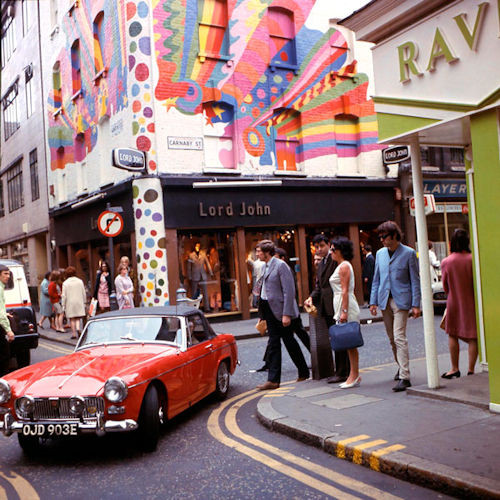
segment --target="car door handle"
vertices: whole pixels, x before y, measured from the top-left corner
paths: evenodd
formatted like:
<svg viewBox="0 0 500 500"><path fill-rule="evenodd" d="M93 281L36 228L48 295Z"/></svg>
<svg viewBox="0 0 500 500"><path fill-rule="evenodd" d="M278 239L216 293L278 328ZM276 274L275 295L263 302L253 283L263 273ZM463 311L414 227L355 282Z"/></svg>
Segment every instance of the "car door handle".
<svg viewBox="0 0 500 500"><path fill-rule="evenodd" d="M206 346L205 345L205 349L211 349L213 346L213 344L210 344Z"/></svg>

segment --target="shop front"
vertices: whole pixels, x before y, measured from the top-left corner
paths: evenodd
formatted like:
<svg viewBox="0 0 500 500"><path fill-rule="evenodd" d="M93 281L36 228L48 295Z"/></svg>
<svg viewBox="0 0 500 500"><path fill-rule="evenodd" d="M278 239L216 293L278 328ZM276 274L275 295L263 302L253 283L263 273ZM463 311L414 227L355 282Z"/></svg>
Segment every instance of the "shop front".
<svg viewBox="0 0 500 500"><path fill-rule="evenodd" d="M376 94L375 101L381 142L388 144L410 144L412 152L412 173L419 200L424 193L420 147L444 146L462 149L465 153L467 208L462 200L444 201L449 232L451 220L467 211L473 257L476 303L476 314L481 367L489 372L490 409L500 413L500 337L497 326L500 297L498 282L498 250L500 243L500 199L498 195L500 188L500 66L495 56L500 50L500 2L492 0L479 2L474 0L448 1L401 0L395 9L389 0L375 0L340 23L356 32L357 39L375 43L373 51ZM428 353L427 335L433 328L425 331L429 377L435 356L430 341ZM444 185L427 186L427 190L444 190ZM416 230L427 239L427 227ZM422 202L418 213L424 214Z"/></svg>
<svg viewBox="0 0 500 500"><path fill-rule="evenodd" d="M296 278L298 300L301 305L307 297L313 284L312 237L320 231L330 236L341 235L349 237L355 244L354 269L361 284L361 266L360 243L366 242L367 236L381 221L393 218L395 180L301 180L284 180L267 182L258 180L236 183L203 179L162 177L168 261L169 295L174 298L177 287L182 286L191 299L203 295L201 306L207 313L221 315L239 315L247 319L255 309L256 303L251 290L259 275L261 264L256 258L255 249L257 242L263 239L270 239L286 252L288 262ZM363 292L360 288L357 295L363 301Z"/></svg>

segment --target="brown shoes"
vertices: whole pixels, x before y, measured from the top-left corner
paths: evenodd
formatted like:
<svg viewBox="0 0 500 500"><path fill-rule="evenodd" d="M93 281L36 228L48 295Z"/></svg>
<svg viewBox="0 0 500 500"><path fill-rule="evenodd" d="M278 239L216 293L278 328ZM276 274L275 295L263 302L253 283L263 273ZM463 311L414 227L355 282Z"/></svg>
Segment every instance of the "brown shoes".
<svg viewBox="0 0 500 500"><path fill-rule="evenodd" d="M263 384L256 387L257 390L272 390L276 389L280 387L280 384L274 382L268 381Z"/></svg>
<svg viewBox="0 0 500 500"><path fill-rule="evenodd" d="M308 379L308 377L298 377L296 380L296 382L300 382L304 381Z"/></svg>

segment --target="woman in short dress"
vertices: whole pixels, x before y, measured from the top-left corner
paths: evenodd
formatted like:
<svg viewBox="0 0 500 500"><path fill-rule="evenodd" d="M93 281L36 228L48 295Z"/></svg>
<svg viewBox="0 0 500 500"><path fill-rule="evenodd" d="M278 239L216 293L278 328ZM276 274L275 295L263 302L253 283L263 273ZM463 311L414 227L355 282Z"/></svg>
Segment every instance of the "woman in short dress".
<svg viewBox="0 0 500 500"><path fill-rule="evenodd" d="M62 282L62 278L61 274L58 270L54 270L50 275L50 282L48 288L48 292L51 304L54 312L55 318L54 322L56 331L61 333L65 333L63 326L63 322L64 312L61 303Z"/></svg>
<svg viewBox="0 0 500 500"><path fill-rule="evenodd" d="M80 319L85 317L86 292L83 281L80 278L76 277L76 269L72 266L68 266L65 270L66 279L63 284L62 291L62 303L66 316L70 321L70 323L72 334L71 338L77 339L80 325Z"/></svg>
<svg viewBox="0 0 500 500"><path fill-rule="evenodd" d="M102 261L100 268L97 272L96 281L93 297L95 299L98 301L98 312L102 313L110 310L110 301L109 297L112 289L111 282L111 277L109 271L109 267L106 261Z"/></svg>
<svg viewBox="0 0 500 500"><path fill-rule="evenodd" d="M49 323L52 324L53 308L50 299L48 290L50 281L49 280L51 272L47 272L44 277L41 283L40 288L40 319L38 322L38 326L43 329L43 324L45 319L49 319Z"/></svg>
<svg viewBox="0 0 500 500"><path fill-rule="evenodd" d="M354 287L355 281L353 268L350 262L354 256L353 249L353 243L348 239L344 237L337 237L332 240L331 245L331 253L332 257L338 264L329 280L333 293L334 318L338 323L353 322L359 322L359 316L360 310L354 294ZM338 386L344 389L355 387L360 385L361 379L359 375L359 357L357 348L353 348L348 350L350 366L350 372L346 381Z"/></svg>
<svg viewBox="0 0 500 500"><path fill-rule="evenodd" d="M133 284L131 279L128 275L128 267L124 264L120 264L118 268L118 275L115 279L115 285L116 293L119 309L130 308L134 307L133 298Z"/></svg>
<svg viewBox="0 0 500 500"><path fill-rule="evenodd" d="M449 379L460 376L459 365L459 339L468 343L468 375L473 375L478 353L475 306L471 250L469 246L469 237L464 229L456 229L450 241L451 254L441 262L443 288L447 295L447 307L444 322L444 329L448 335L451 364L451 369L443 374L443 378Z"/></svg>

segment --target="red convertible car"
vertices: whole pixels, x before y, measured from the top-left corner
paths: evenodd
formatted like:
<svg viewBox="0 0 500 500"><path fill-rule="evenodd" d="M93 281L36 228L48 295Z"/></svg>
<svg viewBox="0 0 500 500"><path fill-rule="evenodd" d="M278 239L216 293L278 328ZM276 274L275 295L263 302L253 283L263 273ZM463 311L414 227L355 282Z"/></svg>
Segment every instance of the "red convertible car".
<svg viewBox="0 0 500 500"><path fill-rule="evenodd" d="M97 316L88 322L73 353L62 357L38 363L13 372L0 379L0 428L6 436L17 433L20 445L26 453L34 452L45 439L89 433L103 435L107 433L138 430L142 446L149 451L156 449L162 423L214 392L219 399L225 398L229 389L230 376L238 363L236 342L231 334L216 335L201 311L184 306L139 308L110 312Z"/></svg>

